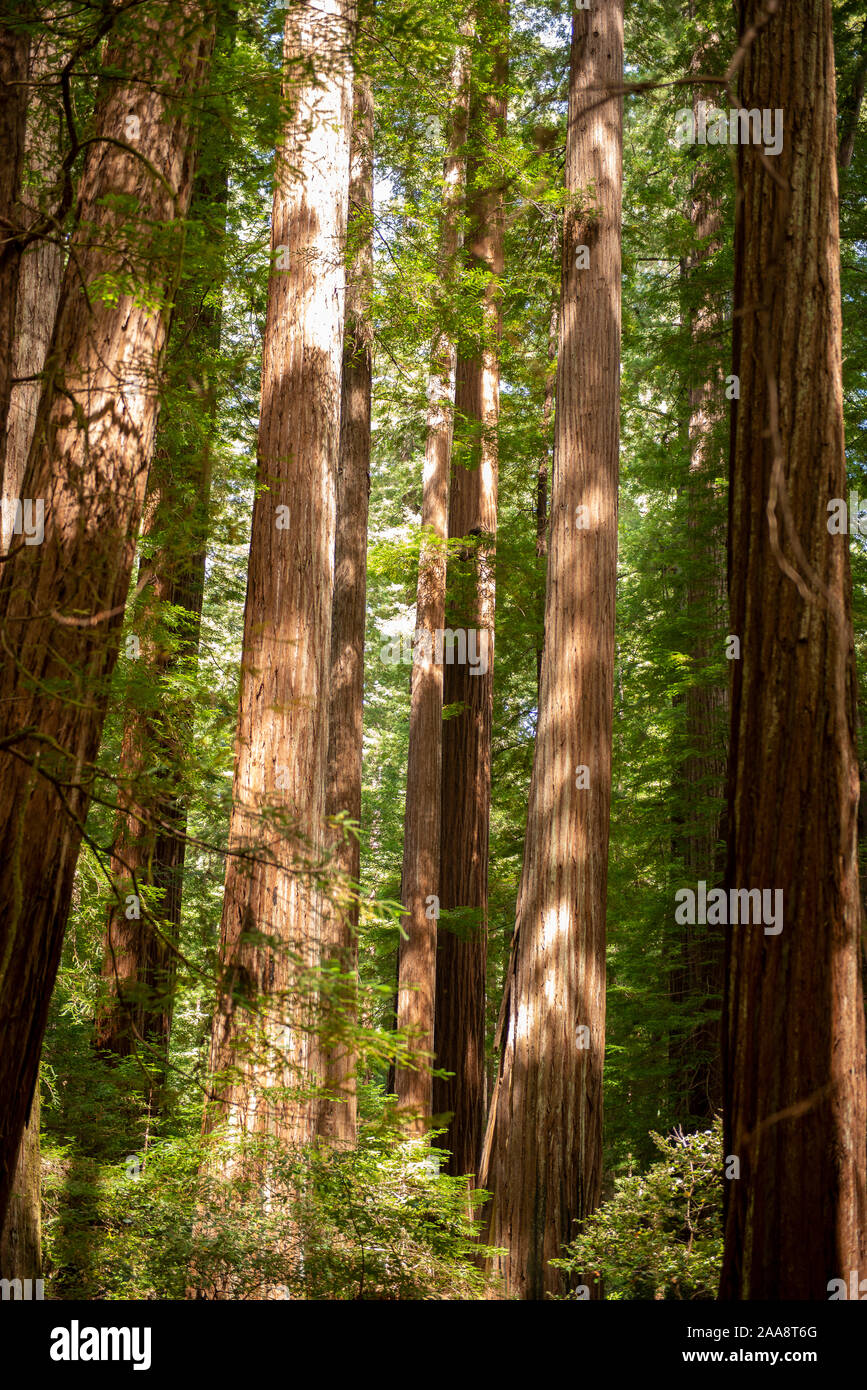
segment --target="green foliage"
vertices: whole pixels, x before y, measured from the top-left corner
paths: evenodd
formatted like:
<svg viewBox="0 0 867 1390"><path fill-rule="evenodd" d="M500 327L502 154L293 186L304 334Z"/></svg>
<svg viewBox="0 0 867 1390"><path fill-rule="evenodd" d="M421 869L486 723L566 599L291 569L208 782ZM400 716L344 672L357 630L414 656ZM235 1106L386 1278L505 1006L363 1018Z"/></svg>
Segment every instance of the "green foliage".
<svg viewBox="0 0 867 1390"><path fill-rule="evenodd" d="M568 1246L564 1258L552 1262L579 1283L602 1279L605 1299L715 1299L722 1257L722 1123L718 1117L710 1130L686 1135L680 1130L664 1138L654 1132L650 1138L662 1157L643 1174L618 1177L614 1196L583 1222L580 1236ZM587 1297L580 1289L573 1288L566 1298Z"/></svg>
<svg viewBox="0 0 867 1390"><path fill-rule="evenodd" d="M203 128L195 198L185 225L172 331L160 381L161 410L154 476L175 488L173 513L139 543L139 559L171 549L180 566L200 545L208 554L199 645L181 605L130 600L58 981L53 1000L42 1066L47 1272L53 1294L79 1298L183 1298L189 1283L254 1298L279 1285L293 1298L476 1298L485 1295L464 1182L429 1173L419 1146L399 1144L389 1123L388 1072L402 1045L393 1027L410 689L410 668L381 658L386 641L414 627L429 348L434 331L446 326L465 351L480 346L479 269L467 263L444 294L436 268L449 81L465 8L418 0L362 5L358 68L371 78L376 100L375 280L372 317L375 369L364 719L359 1012L357 1022L323 1025L323 1033L359 1048L363 1119L357 1152L245 1155L266 1165L270 1204L249 1176L226 1188L208 1176L200 1137L225 872L270 240L272 155L282 116L280 41L285 9L248 0L223 6L213 72L197 113ZM662 86L626 97L623 232L622 447L610 865L605 1160L609 1199L586 1223L561 1264L572 1276L598 1271L608 1298L713 1298L721 1249L720 1129L661 1140L658 1131L696 1127L677 1064L678 1049L719 1012L719 998L674 992L683 943L673 924L674 888L695 879L694 854L720 816L720 779L687 802L683 769L693 753L684 710L689 693L727 687L724 586L707 584L709 543L725 524L729 406L722 403L707 438L712 488L698 509L691 489L690 388L729 372L734 182L730 151L673 147L674 112L692 99L689 88ZM539 470L551 472L552 428L544 410L556 352L548 337L558 296L570 13L563 0L512 10L507 138L470 152L502 182L506 227L502 312L497 591L488 928L489 1067L518 894L536 721L546 562L536 543ZM116 1067L93 1055L92 1030L98 999L123 722L130 709L142 711L162 733L165 762L143 768L137 792L146 806L172 778L183 790L188 836L168 1073L159 1080L147 1047ZM867 495L867 315L863 314L867 193L862 113L853 167L840 178L847 456L851 487ZM681 0L650 0L627 8L627 80L667 82L686 73L698 41L719 35L709 70L723 73L735 46L733 6L712 0L690 19ZM88 3L34 24L34 34L78 51L69 79L80 137L92 129L102 4ZM841 122L863 52L864 0L843 0L834 7ZM867 542L850 543L860 704L867 698ZM719 232L710 246L698 239L687 208L697 193L719 207ZM129 633L176 658L160 677L123 651ZM131 246L164 254L170 228L140 228L125 209ZM211 474L207 524L186 481L190 461ZM36 168L24 170L32 201L47 213L59 197ZM455 909L440 924L465 938L477 924L469 909ZM473 44L474 79L484 87L491 55L480 38ZM455 457L471 460L478 441L456 420ZM690 320L709 302L719 311L708 333L692 333ZM335 970L315 990L339 1003L343 981ZM115 270L95 290L114 298L129 286ZM711 739L724 757L727 713L722 706Z"/></svg>
<svg viewBox="0 0 867 1390"><path fill-rule="evenodd" d="M477 1243L465 1180L438 1173L436 1156L423 1141L399 1141L379 1100L378 1110L361 1129L357 1149L345 1152L247 1146L242 1154L213 1138L206 1150L197 1137L157 1140L141 1155L103 1163L68 1148L47 1147L44 1156L46 1276L52 1297L95 1299L180 1299L190 1295L248 1299L363 1300L474 1299L486 1296L487 1282L476 1261L492 1252ZM230 1179L207 1176L208 1166L235 1174ZM478 1205L486 1194L473 1193L472 1203Z"/></svg>

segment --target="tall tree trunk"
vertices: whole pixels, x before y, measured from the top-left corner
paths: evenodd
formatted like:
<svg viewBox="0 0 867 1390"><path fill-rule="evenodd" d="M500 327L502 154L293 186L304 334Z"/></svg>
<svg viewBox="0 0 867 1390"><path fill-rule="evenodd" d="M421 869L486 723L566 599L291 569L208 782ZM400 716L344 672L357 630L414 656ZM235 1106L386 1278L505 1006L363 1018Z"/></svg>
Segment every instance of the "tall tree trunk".
<svg viewBox="0 0 867 1390"><path fill-rule="evenodd" d="M852 89L842 104L842 125L838 153L838 170L847 172L851 166L854 153L855 140L867 78L867 18L860 36L860 52L854 73Z"/></svg>
<svg viewBox="0 0 867 1390"><path fill-rule="evenodd" d="M399 947L397 1023L413 1037L414 1066L396 1069L395 1088L400 1107L406 1112L411 1128L423 1132L432 1112L432 1079L430 1059L434 1050L437 926L436 909L440 865L443 672L436 658L436 633L443 630L445 611L446 554L450 458L453 424L451 382L457 352L449 329L441 327L432 345L421 521L423 532L419 563L408 755L401 898L405 911L404 931ZM456 53L452 71L452 104L444 177L439 253L440 286L446 315L457 272L461 240L461 210L466 172L465 148L469 113L470 47L461 46ZM465 23L462 35L470 40L473 28Z"/></svg>
<svg viewBox="0 0 867 1390"><path fill-rule="evenodd" d="M361 821L364 661L368 508L370 485L372 345L370 311L373 265L373 157L374 123L373 96L369 80L356 78L353 111L349 228L351 255L348 260L337 493L337 521L332 615L329 732L326 815L345 815L356 825ZM360 873L360 843L356 833L340 833L335 849L335 864L351 894L348 900L330 905L323 922L323 957L335 960L347 986L335 992L335 1004L344 1006L347 1020L355 1017L352 981L357 970L358 884ZM344 1043L338 1042L326 1052L324 1081L336 1099L322 1101L318 1124L319 1134L340 1148L354 1146L356 1137L355 1058Z"/></svg>
<svg viewBox="0 0 867 1390"><path fill-rule="evenodd" d="M466 633L468 659L448 661L444 674L444 704L453 708L442 727L441 835L439 877L440 909L471 909L471 920L452 931L439 924L435 997L435 1048L438 1067L454 1075L433 1080L433 1113L452 1112L453 1117L442 1142L450 1151L449 1172L476 1175L481 1150L486 1102L485 1025L488 872L495 611L494 551L497 522L500 304L504 256L502 180L494 161L505 135L508 68L509 0L497 0L477 8L477 71L468 132L466 262L471 269L484 272L479 337L457 352L455 405L456 431L452 452L448 526L450 539L465 538L465 547L448 565L447 629ZM485 659L471 667L469 651ZM479 634L471 648L469 628Z"/></svg>
<svg viewBox="0 0 867 1390"><path fill-rule="evenodd" d="M272 218L274 265L270 276L263 354L257 488L253 514L244 627L232 815L220 942L221 983L211 1040L211 1069L217 1074L216 1101L206 1123L223 1118L234 1135L271 1136L286 1144L304 1143L315 1133L317 1101L297 1090L309 1088L319 1064L312 1028L309 975L318 962L323 901L316 877L324 856L332 597L345 285L344 246L348 203L355 7L351 0L325 0L319 7L292 6L287 14L284 38L286 125L277 153Z"/></svg>
<svg viewBox="0 0 867 1390"><path fill-rule="evenodd" d="M57 244L41 239L31 243L21 258L18 279L13 350L13 379L27 378L11 388L2 483L0 518L0 550L5 551L13 539L6 529L7 520L14 516L13 505L21 496L21 487L34 431L42 374L51 338L63 274L63 249ZM0 1236L0 1277L37 1278L41 1272L40 1150L39 1146L40 1100L37 1080L29 1116L18 1152L12 1196ZM50 120L50 107L31 84L27 89L26 166L50 190L59 178L60 153ZM50 48L45 41L30 46L29 84L37 83L50 69ZM19 205L25 228L34 225L40 216L38 197L33 207L22 189Z"/></svg>
<svg viewBox="0 0 867 1390"><path fill-rule="evenodd" d="M63 275L63 248L54 240L39 238L25 248L19 267L12 365L12 377L19 383L11 389L2 483L2 501L6 504L0 515L0 550L5 550L13 541L7 529L14 500L21 498L21 489L42 389L42 375L53 329ZM59 184L61 159L56 130L56 114L37 88L31 85L28 90L25 156L27 171L41 183L32 199L23 189L16 214L26 230L34 226L42 216L41 203ZM29 83L36 84L50 73L52 54L47 40L40 40L31 46Z"/></svg>
<svg viewBox="0 0 867 1390"><path fill-rule="evenodd" d="M742 659L733 663L728 805L729 825L728 887L782 893L771 935L758 925L728 927L724 1015L725 1150L741 1167L725 1184L725 1247L720 1297L739 1299L827 1300L829 1280L867 1269L864 1184L867 1112L856 833L858 781L850 574L847 538L829 534L827 501L847 496L843 424L834 62L830 0L786 0L750 42L742 67L741 105L784 113L783 151L770 160L751 147L739 149L740 201L736 232L734 372L740 376L740 399L733 411L729 574L732 632L740 636ZM764 16L760 0L746 0L740 13L742 35Z"/></svg>
<svg viewBox="0 0 867 1390"><path fill-rule="evenodd" d="M23 486L25 496L45 502L43 543L24 546L1 567L0 630L9 658L0 671L0 1171L0 1223L7 1207L16 1154L36 1082L40 1048L60 953L82 829L90 797L90 769L98 747L132 563L156 421L155 373L165 337L165 312L148 306L154 294L85 295L81 287L130 269L162 296L169 294L177 263L165 244L165 227L186 214L190 196L193 146L186 103L205 77L214 28L197 6L154 4L120 24L106 54L106 67L131 76L116 80L100 108L96 139L87 149L79 198L79 218L47 361L46 378ZM134 116L135 144L147 162L121 147ZM150 226L159 228L160 254L150 245ZM124 206L137 206L135 224L124 222Z"/></svg>
<svg viewBox="0 0 867 1390"><path fill-rule="evenodd" d="M623 19L622 2L573 14L566 168L568 193L595 188L594 199L567 208L564 231L555 439L542 684L517 920L500 1021L501 1058L485 1140L479 1183L493 1191L490 1239L508 1252L497 1263L508 1294L539 1300L561 1283L549 1262L573 1234L573 1222L595 1209L601 1190L602 1102L605 1002L605 924L611 771L619 424L620 270L622 115L621 87Z"/></svg>
<svg viewBox="0 0 867 1390"><path fill-rule="evenodd" d="M0 167L0 461L4 460L9 408L14 370L16 311L21 255L21 231L20 182L25 150L27 116L30 40L25 28L11 28L4 24L0 29L0 148L4 152ZM6 497L7 489L4 466L2 497Z"/></svg>
<svg viewBox="0 0 867 1390"><path fill-rule="evenodd" d="M216 400L204 390L200 398L204 423L199 438L189 441L189 431L173 431L171 415L161 427L150 475L143 533L161 538L154 552L140 564L140 582L149 584L137 608L134 636L141 632L138 664L145 667L150 704L131 703L125 715L118 781L119 810L110 874L120 896L107 912L103 966L108 998L96 1015L96 1045L104 1053L122 1057L145 1045L158 1082L165 1069L169 1046L186 843L187 813L178 767L195 718L192 702L167 693L166 680L181 662L196 661L203 598ZM208 281L187 273L180 285L167 348L176 372L182 363L201 376L203 364L220 348L221 312ZM196 176L190 218L204 222L215 241L225 234L229 149L221 126L209 123L204 128L211 158ZM153 634L164 628L167 609L183 613L168 643ZM142 902L141 887L157 889L156 903Z"/></svg>
<svg viewBox="0 0 867 1390"><path fill-rule="evenodd" d="M37 1080L30 1111L19 1147L10 1197L0 1237L0 1278L37 1279L42 1273L41 1226L40 1096Z"/></svg>
<svg viewBox="0 0 867 1390"><path fill-rule="evenodd" d="M207 454L173 462L175 468L187 470L187 479L198 494L192 517L187 513L185 541L194 551L177 567L177 546L162 547L140 566L140 582L149 581L146 597L139 609L142 636L140 660L145 661L154 704L149 708L130 706L124 722L118 782L119 813L110 873L120 898L108 908L102 973L110 996L96 1015L96 1044L99 1050L123 1058L144 1044L157 1079L163 1074L168 1055L177 944L181 914L186 825L186 810L177 770L185 735L191 732L192 706L168 708L164 682L179 661L196 657L203 594L210 460ZM148 522L142 531L164 536L188 503L180 476L172 483L170 460L159 457L159 448L151 473ZM171 646L153 638L153 628L169 605L185 613L183 635ZM158 890L156 904L147 902L149 888Z"/></svg>
<svg viewBox="0 0 867 1390"><path fill-rule="evenodd" d="M559 298L552 303L549 325L548 348L542 421L543 449L537 472L536 501L536 554L539 559L548 555L548 501L550 440L554 403L559 320ZM537 709L541 686L541 676L544 647L544 610L545 596L543 591L540 596L540 616L541 630L537 646L536 661L537 687Z"/></svg>

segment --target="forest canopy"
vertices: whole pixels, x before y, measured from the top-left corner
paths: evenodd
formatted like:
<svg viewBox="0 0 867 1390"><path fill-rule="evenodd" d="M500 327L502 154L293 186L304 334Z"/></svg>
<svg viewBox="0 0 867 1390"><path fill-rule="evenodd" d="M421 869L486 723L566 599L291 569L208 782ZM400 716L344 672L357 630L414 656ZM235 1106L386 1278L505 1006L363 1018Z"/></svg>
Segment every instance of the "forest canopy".
<svg viewBox="0 0 867 1390"><path fill-rule="evenodd" d="M1 1297L88 1300L826 1301L867 1295L867 1093L863 997L867 632L867 153L864 146L867 16L864 0L550 0L513 6L502 0L4 0L0 17L0 1284Z"/></svg>

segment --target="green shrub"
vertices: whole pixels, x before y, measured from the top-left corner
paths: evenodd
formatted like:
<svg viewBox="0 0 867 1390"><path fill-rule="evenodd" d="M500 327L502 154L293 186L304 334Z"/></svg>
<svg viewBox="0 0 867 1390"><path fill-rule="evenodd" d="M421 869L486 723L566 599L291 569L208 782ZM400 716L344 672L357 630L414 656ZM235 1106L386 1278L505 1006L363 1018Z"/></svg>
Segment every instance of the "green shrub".
<svg viewBox="0 0 867 1390"><path fill-rule="evenodd" d="M612 1300L662 1299L713 1299L716 1295L722 1256L722 1124L718 1118L709 1131L685 1135L678 1129L666 1138L652 1132L653 1144L664 1157L643 1174L616 1179L614 1196L584 1222L579 1236L566 1249L564 1258L552 1261L580 1284L601 1278L605 1298ZM571 1299L586 1297L579 1287L564 1296Z"/></svg>
<svg viewBox="0 0 867 1390"><path fill-rule="evenodd" d="M208 1166L202 1171L203 1150L199 1139L157 1139L142 1166L100 1162L57 1148L44 1155L45 1237L49 1296L85 1299L177 1299L192 1295L239 1299L367 1300L472 1299L485 1297L488 1282L474 1259L486 1250L478 1245L465 1181L438 1172L437 1152L421 1141L401 1141L386 1122L362 1125L357 1148L353 1151L245 1149L243 1156L210 1140Z"/></svg>

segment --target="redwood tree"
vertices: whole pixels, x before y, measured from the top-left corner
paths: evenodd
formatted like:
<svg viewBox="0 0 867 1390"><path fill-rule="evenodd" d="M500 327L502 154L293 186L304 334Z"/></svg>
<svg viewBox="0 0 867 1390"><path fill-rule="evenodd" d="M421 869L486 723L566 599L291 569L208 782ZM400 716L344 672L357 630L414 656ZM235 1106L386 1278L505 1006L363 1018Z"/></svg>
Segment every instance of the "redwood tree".
<svg viewBox="0 0 867 1390"><path fill-rule="evenodd" d="M26 132L30 39L21 15L18 28L5 21L0 28L0 145L4 153L0 167L0 461L4 457L7 422L12 387L18 282L21 256L20 178L24 159Z"/></svg>
<svg viewBox="0 0 867 1390"><path fill-rule="evenodd" d="M337 516L332 616L329 730L326 815L346 817L357 826L361 816L368 498L370 490L372 350L370 299L373 264L373 96L369 80L356 76L353 107L349 226L350 252L347 265L346 320L343 356L340 434L337 475ZM354 1016L353 978L357 970L358 882L360 871L360 844L357 833L340 829L337 834L334 863L343 879L342 892L327 910L323 926L323 957L336 963L341 976L341 987L334 992L334 1003ZM325 1053L324 1079L333 1098L323 1099L318 1120L319 1133L341 1146L353 1145L356 1133L354 1059L344 1042L337 1040Z"/></svg>
<svg viewBox="0 0 867 1390"><path fill-rule="evenodd" d="M303 1142L314 1134L317 1107L309 1088L319 1066L310 1005L321 940L323 901L319 878L324 862L332 597L345 295L344 246L348 205L355 9L350 0L326 0L322 5L289 7L284 32L284 126L277 152L272 213L272 253L263 353L257 476L246 597L232 814L220 941L220 986L211 1039L211 1069L218 1075L208 1124L223 1118L234 1135L270 1135L286 1143Z"/></svg>
<svg viewBox="0 0 867 1390"><path fill-rule="evenodd" d="M741 386L732 421L729 580L732 633L740 637L742 659L732 662L728 886L782 892L783 911L770 935L760 926L729 926L723 1023L725 1110L725 1248L720 1296L738 1299L828 1299L828 1281L867 1268L865 1183L867 1107L860 951L861 916L856 848L859 783L848 537L830 533L828 502L847 497L842 400L835 79L830 0L784 0L771 18L760 0L745 0L739 13L744 41L740 104L784 113L783 147L775 158L743 145L738 156L740 195L736 239L734 368Z"/></svg>
<svg viewBox="0 0 867 1390"><path fill-rule="evenodd" d="M520 895L499 1028L500 1060L482 1159L480 1183L493 1192L490 1241L508 1252L496 1262L508 1294L539 1300L560 1284L548 1262L573 1234L573 1222L595 1209L601 1192L602 1097L605 1003L605 924L611 769L618 477L622 139L622 2L573 14L566 166L567 207L564 226L553 472L541 689Z"/></svg>
<svg viewBox="0 0 867 1390"><path fill-rule="evenodd" d="M106 66L121 74L104 96L85 158L78 203L78 219L46 367L46 377L22 489L26 497L44 502L44 539L23 547L4 565L0 585L0 631L7 656L0 674L0 1195L0 1222L5 1212L15 1159L36 1078L50 996L58 964L78 851L91 791L90 769L97 752L132 563L156 423L155 372L167 329L165 303L177 272L177 246L165 236L189 208L194 148L189 102L203 81L213 42L213 16L199 6L154 4L119 19L105 55Z"/></svg>
<svg viewBox="0 0 867 1390"><path fill-rule="evenodd" d="M422 536L417 587L416 640L413 658L402 877L403 926L406 934L399 947L397 1023L413 1035L414 1065L396 1069L395 1088L399 1103L420 1131L431 1115L433 1090L430 1060L434 1050L437 922L440 859L443 678L442 664L436 660L436 634L444 625L449 477L453 422L452 377L457 353L449 322L461 240L461 214L466 172L466 142L469 107L469 47L461 45L453 62L449 136L445 161L438 269L443 318L432 345L421 520ZM472 26L464 24L464 37L471 38Z"/></svg>
<svg viewBox="0 0 867 1390"><path fill-rule="evenodd" d="M497 514L499 385L500 283L504 267L503 178L497 158L505 133L509 16L507 2L497 1L477 7L474 84L468 134L465 261L471 271L482 273L475 335L464 337L456 357L455 436L452 450L448 536L465 544L448 562L446 628L479 632L477 651L486 657L476 666L452 660L445 666L443 700L449 711L442 728L441 833L439 877L440 909L469 909L453 927L439 922L435 1002L435 1044L437 1067L453 1075L433 1081L433 1111L453 1114L442 1143L450 1150L449 1172L475 1175L480 1155L486 1096L485 1048L488 852L490 806L495 597L494 554Z"/></svg>
<svg viewBox="0 0 867 1390"><path fill-rule="evenodd" d="M0 496L10 509L0 516L0 549L19 541L4 532L15 501L21 497L21 485L33 436L44 366L54 324L63 273L63 250L56 240L39 237L24 249L18 272L12 364L13 384L10 397ZM59 199L60 153L49 105L35 84L45 79L52 66L51 45L43 38L31 38L27 87L21 87L27 108L23 179L18 195L16 215L25 231L39 223L45 199ZM34 1278L41 1272L40 1151L40 1100L38 1079L17 1159L12 1195L0 1236L0 1276ZM34 186L25 190L24 181Z"/></svg>
<svg viewBox="0 0 867 1390"><path fill-rule="evenodd" d="M64 251L56 235L38 235L23 248L18 269L12 359L13 384L10 397L2 475L2 499L7 502L19 498L35 423L47 351L50 343L62 280ZM46 211L61 201L61 153L57 136L56 113L41 87L59 61L47 36L34 35L31 39L28 84L24 88L27 112L23 169L25 177L18 191L14 216L19 230L25 235L44 221ZM0 540L5 547L11 538L4 534Z"/></svg>
<svg viewBox="0 0 867 1390"><path fill-rule="evenodd" d="M131 698L125 710L118 781L118 811L110 871L117 895L107 912L102 970L107 995L96 1015L96 1043L107 1055L126 1056L144 1043L158 1075L164 1068L169 1046L177 943L181 916L187 813L180 766L195 716L190 698L171 694L171 674L197 657L203 596L216 403L212 386L197 388L195 418L164 406L148 486L142 535L152 537L148 556L141 561L139 583L147 586L137 601L130 635L138 641L136 690L147 690L146 698ZM185 265L170 329L166 375L170 381L208 380L214 373L203 370L220 346L221 311L212 281L221 273L218 265ZM190 215L217 248L224 239L228 188L228 139L219 121L206 113ZM233 32L219 22L217 49L232 45Z"/></svg>

